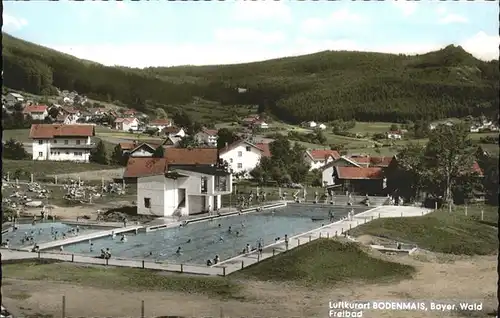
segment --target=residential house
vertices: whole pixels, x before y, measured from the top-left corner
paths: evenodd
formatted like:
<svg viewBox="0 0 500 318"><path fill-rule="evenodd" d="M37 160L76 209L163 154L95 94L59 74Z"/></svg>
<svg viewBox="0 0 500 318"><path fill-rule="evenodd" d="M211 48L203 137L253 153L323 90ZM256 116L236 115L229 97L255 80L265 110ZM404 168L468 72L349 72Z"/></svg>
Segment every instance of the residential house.
<svg viewBox="0 0 500 318"><path fill-rule="evenodd" d="M471 126L470 127L470 132L473 133L479 133L479 129L481 128L477 127L479 126L473 125Z"/></svg>
<svg viewBox="0 0 500 318"><path fill-rule="evenodd" d="M60 114L56 117L55 122L58 123L67 125L71 125L76 124L79 118L77 116L69 114Z"/></svg>
<svg viewBox="0 0 500 318"><path fill-rule="evenodd" d="M107 114L107 110L104 108L92 108L88 110L93 117L101 117Z"/></svg>
<svg viewBox="0 0 500 318"><path fill-rule="evenodd" d="M208 146L211 147L217 147L218 131L217 129L208 129L204 128L199 132L195 135L195 138L199 144L203 144Z"/></svg>
<svg viewBox="0 0 500 318"><path fill-rule="evenodd" d="M327 128L325 124L319 124L318 127L320 130L325 130Z"/></svg>
<svg viewBox="0 0 500 318"><path fill-rule="evenodd" d="M69 161L84 162L89 162L90 152L94 145L91 138L95 135L94 125L71 125L49 124L35 124L31 126L30 137L32 140L32 152L33 160Z"/></svg>
<svg viewBox="0 0 500 318"><path fill-rule="evenodd" d="M344 191L354 192L360 194L365 194L380 195L385 194L386 183L384 170L389 167L390 163L395 159L389 155L388 157L364 156L359 155L350 157L344 156L330 162L321 168L322 172L322 178L323 186L328 189L334 189L343 193Z"/></svg>
<svg viewBox="0 0 500 318"><path fill-rule="evenodd" d="M217 154L217 149L207 148L197 148L189 149L171 148L166 153L165 158L133 158L129 159L124 175L125 180L135 179L137 183L137 213L141 215L151 215L160 217L183 216L222 208L222 196L232 192L232 177L226 166L220 164Z"/></svg>
<svg viewBox="0 0 500 318"><path fill-rule="evenodd" d="M152 121L147 125L149 127L147 128L158 129L158 131L161 131L167 127L171 127L172 125L172 121L168 119L156 119Z"/></svg>
<svg viewBox="0 0 500 318"><path fill-rule="evenodd" d="M163 145L165 148L176 147L178 146L180 141L181 141L182 137L174 136L167 136L164 142L163 141Z"/></svg>
<svg viewBox="0 0 500 318"><path fill-rule="evenodd" d="M48 107L45 105L32 105L24 108L23 113L23 114L28 115L34 120L44 120L48 115Z"/></svg>
<svg viewBox="0 0 500 318"><path fill-rule="evenodd" d="M260 116L258 115L250 115L242 120L242 124L247 127L252 127L254 123L260 119Z"/></svg>
<svg viewBox="0 0 500 318"><path fill-rule="evenodd" d="M165 135L174 137L178 137L182 138L186 136L186 133L183 128L178 128L174 126L169 126L171 127L167 127L162 130Z"/></svg>
<svg viewBox="0 0 500 318"><path fill-rule="evenodd" d="M128 154L139 145L138 144L135 140L134 142L120 143L119 144L120 149L122 153L122 155L124 155Z"/></svg>
<svg viewBox="0 0 500 318"><path fill-rule="evenodd" d="M245 88L237 88L237 92L240 93L246 93L247 91L247 89Z"/></svg>
<svg viewBox="0 0 500 318"><path fill-rule="evenodd" d="M399 131L388 131L386 134L387 139L398 140L402 139L402 132L398 130Z"/></svg>
<svg viewBox="0 0 500 318"><path fill-rule="evenodd" d="M26 100L24 98L21 94L15 93L8 93L5 97L4 99L6 104L9 106L13 106L17 103L22 103Z"/></svg>
<svg viewBox="0 0 500 318"><path fill-rule="evenodd" d="M262 157L270 157L272 156L270 150L269 143L255 143L254 145L258 147L258 148L262 150Z"/></svg>
<svg viewBox="0 0 500 318"><path fill-rule="evenodd" d="M246 140L239 140L227 145L223 148L219 150L219 158L226 162L230 168L233 174L241 174L243 178L248 178L249 174L248 173L256 167L259 163L264 151L260 148Z"/></svg>
<svg viewBox="0 0 500 318"><path fill-rule="evenodd" d="M317 123L313 121L310 121L306 123L306 127L311 128L315 128L317 127Z"/></svg>
<svg viewBox="0 0 500 318"><path fill-rule="evenodd" d="M252 128L263 129L268 129L269 127L269 126L265 121L258 119L259 120L255 120L251 125Z"/></svg>
<svg viewBox="0 0 500 318"><path fill-rule="evenodd" d="M304 161L310 166L310 170L319 169L325 165L331 162L340 158L340 154L336 150L317 149L312 150L306 150L304 154Z"/></svg>
<svg viewBox="0 0 500 318"><path fill-rule="evenodd" d="M116 130L127 131L137 131L138 129L139 122L138 122L137 118L131 117L129 118L117 118L114 123L115 124L115 128Z"/></svg>

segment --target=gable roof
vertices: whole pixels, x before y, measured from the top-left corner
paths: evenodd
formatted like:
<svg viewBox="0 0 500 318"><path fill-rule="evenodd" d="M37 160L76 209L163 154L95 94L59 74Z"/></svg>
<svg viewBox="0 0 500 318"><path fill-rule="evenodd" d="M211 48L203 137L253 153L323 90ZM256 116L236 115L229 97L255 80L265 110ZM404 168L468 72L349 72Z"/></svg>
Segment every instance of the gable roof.
<svg viewBox="0 0 500 318"><path fill-rule="evenodd" d="M255 146L262 150L262 155L265 157L270 157L272 156L270 150L269 143L259 143L255 144Z"/></svg>
<svg viewBox="0 0 500 318"><path fill-rule="evenodd" d="M42 112L42 113L48 110L48 106L44 105L31 105L24 108L23 113L29 113L38 112Z"/></svg>
<svg viewBox="0 0 500 318"><path fill-rule="evenodd" d="M218 150L215 148L165 148L165 157L169 165L210 165L217 164L218 160Z"/></svg>
<svg viewBox="0 0 500 318"><path fill-rule="evenodd" d="M310 150L306 151L310 158L314 160L325 160L328 158L326 157L331 157L336 160L340 158L341 157L339 153L338 152L334 150L324 149L312 149L314 150Z"/></svg>
<svg viewBox="0 0 500 318"><path fill-rule="evenodd" d="M137 146L130 150L130 154L131 154L140 149L144 148L148 148L154 152L156 149L157 148L152 145L147 143L140 143L142 144L137 144L135 145Z"/></svg>
<svg viewBox="0 0 500 318"><path fill-rule="evenodd" d="M134 178L165 174L164 173L167 171L167 158L142 158L130 157L127 163L127 167L125 169L123 177L126 178Z"/></svg>
<svg viewBox="0 0 500 318"><path fill-rule="evenodd" d="M379 167L388 167L394 158L394 156L383 156L381 157L370 157L370 166Z"/></svg>
<svg viewBox="0 0 500 318"><path fill-rule="evenodd" d="M169 134L179 133L182 129L183 128L179 128L174 126L169 126L171 127L165 127L163 130L164 133Z"/></svg>
<svg viewBox="0 0 500 318"><path fill-rule="evenodd" d="M240 139L226 146L219 151L219 155L225 154L226 153L242 144L245 144L257 149L257 150L262 151L263 151L262 149L251 143L249 141Z"/></svg>
<svg viewBox="0 0 500 318"><path fill-rule="evenodd" d="M204 128L201 132L206 134L210 136L216 136L218 134L218 130L216 129L209 129Z"/></svg>
<svg viewBox="0 0 500 318"><path fill-rule="evenodd" d="M137 143L133 142L134 143L119 143L120 148L123 150L131 150L137 147Z"/></svg>
<svg viewBox="0 0 500 318"><path fill-rule="evenodd" d="M30 131L30 138L35 138L40 139L58 137L71 137L69 136L78 137L90 137L95 136L95 130L93 125L74 125L52 124L32 124Z"/></svg>
<svg viewBox="0 0 500 318"><path fill-rule="evenodd" d="M335 167L337 173L337 177L340 179L383 179L383 169L380 167Z"/></svg>
<svg viewBox="0 0 500 318"><path fill-rule="evenodd" d="M362 166L358 163L345 156L341 156L341 157L327 164L320 168L322 170L326 170L327 168L334 167L337 162L341 160L347 161L347 162L351 164L355 167L361 168Z"/></svg>
<svg viewBox="0 0 500 318"><path fill-rule="evenodd" d="M117 118L115 119L115 123L130 123L136 120L138 120L134 117L130 117L126 118Z"/></svg>

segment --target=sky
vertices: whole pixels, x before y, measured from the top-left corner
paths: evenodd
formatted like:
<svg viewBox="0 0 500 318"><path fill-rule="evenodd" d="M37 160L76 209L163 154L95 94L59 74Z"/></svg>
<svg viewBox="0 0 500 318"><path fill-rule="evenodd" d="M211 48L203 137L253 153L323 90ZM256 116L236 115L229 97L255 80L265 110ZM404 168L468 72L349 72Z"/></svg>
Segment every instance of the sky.
<svg viewBox="0 0 500 318"><path fill-rule="evenodd" d="M272 1L174 1L127 1L115 2L91 1L77 2L64 0L55 2L49 1L3 1L3 31L13 36L61 51L82 58L108 65L119 65L133 67L221 64L241 63L332 50L367 51L394 53L417 54L439 49L450 44L459 45L478 58L485 60L498 59L500 40L498 33L499 4L495 1L437 1L425 0L417 2L399 1L300 1L296 0Z"/></svg>

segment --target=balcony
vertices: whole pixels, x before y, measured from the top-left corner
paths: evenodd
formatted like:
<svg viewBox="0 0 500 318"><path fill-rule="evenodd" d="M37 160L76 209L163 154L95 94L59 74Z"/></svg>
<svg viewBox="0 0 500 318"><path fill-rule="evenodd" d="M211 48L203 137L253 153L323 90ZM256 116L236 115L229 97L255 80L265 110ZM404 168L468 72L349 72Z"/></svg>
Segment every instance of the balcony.
<svg viewBox="0 0 500 318"><path fill-rule="evenodd" d="M88 144L62 144L56 143L58 144L50 144L50 148L55 149L91 149L95 147L95 145L94 143Z"/></svg>

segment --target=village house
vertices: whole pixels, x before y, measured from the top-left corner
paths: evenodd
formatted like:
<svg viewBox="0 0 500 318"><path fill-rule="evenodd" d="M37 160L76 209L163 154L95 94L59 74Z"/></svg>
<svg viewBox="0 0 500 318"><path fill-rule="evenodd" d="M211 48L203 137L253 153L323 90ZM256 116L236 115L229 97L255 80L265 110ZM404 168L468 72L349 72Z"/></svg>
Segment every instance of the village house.
<svg viewBox="0 0 500 318"><path fill-rule="evenodd" d="M22 103L26 100L24 98L21 94L15 93L8 93L3 99L8 106L13 106L17 103Z"/></svg>
<svg viewBox="0 0 500 318"><path fill-rule="evenodd" d="M325 130L327 128L325 124L319 124L318 127L320 130Z"/></svg>
<svg viewBox="0 0 500 318"><path fill-rule="evenodd" d="M139 113L134 109L126 109L128 110L124 110L122 113L124 117L137 117L137 113Z"/></svg>
<svg viewBox="0 0 500 318"><path fill-rule="evenodd" d="M139 123L137 119L138 118L131 117L129 118L118 118L114 120L115 128L116 130L125 131L137 131L138 129Z"/></svg>
<svg viewBox="0 0 500 318"><path fill-rule="evenodd" d="M306 150L304 154L304 162L310 166L310 170L319 169L325 165L331 162L340 158L340 155L337 151L333 150L317 149L312 150Z"/></svg>
<svg viewBox="0 0 500 318"><path fill-rule="evenodd" d="M217 147L218 131L217 129L207 129L205 128L198 132L195 136L196 141L200 144L206 145L210 147Z"/></svg>
<svg viewBox="0 0 500 318"><path fill-rule="evenodd" d="M48 118L48 107L45 105L31 105L33 106L28 106L24 108L23 113L26 117L28 115L34 120L44 120L47 116Z"/></svg>
<svg viewBox="0 0 500 318"><path fill-rule="evenodd" d="M164 142L163 141L163 146L167 148L172 147L176 147L178 146L180 141L181 141L182 137L174 136L167 136Z"/></svg>
<svg viewBox="0 0 500 318"><path fill-rule="evenodd" d="M150 215L160 217L183 216L201 213L209 210L213 211L222 207L222 196L232 192L232 176L225 166L221 165L218 159L217 149L209 148L198 148L188 149L172 148L167 150L165 158L133 158L129 159L124 175L125 179L135 179L137 183L137 213L141 215Z"/></svg>
<svg viewBox="0 0 500 318"><path fill-rule="evenodd" d="M268 124L264 121L260 119L256 120L251 124L252 129L253 128L262 129L267 129L269 128L269 124Z"/></svg>
<svg viewBox="0 0 500 318"><path fill-rule="evenodd" d="M401 131L397 130L399 131L388 131L386 134L387 139L396 140L401 140L403 135Z"/></svg>
<svg viewBox="0 0 500 318"><path fill-rule="evenodd" d="M171 127L167 127L162 130L165 135L167 136L174 137L178 137L182 138L186 136L186 133L183 128L178 128L174 126L169 126Z"/></svg>
<svg viewBox="0 0 500 318"><path fill-rule="evenodd" d="M317 127L317 123L313 121L310 121L306 123L305 126L305 127L310 128L315 128Z"/></svg>
<svg viewBox="0 0 500 318"><path fill-rule="evenodd" d="M265 155L264 150L246 140L239 140L227 145L219 151L219 157L228 164L233 174L237 174L242 176L244 178L249 178L249 172L255 168L259 163L261 158Z"/></svg>
<svg viewBox="0 0 500 318"><path fill-rule="evenodd" d="M158 131L161 131L167 127L171 127L172 125L172 121L168 119L155 119L148 124L147 127L153 129L158 129Z"/></svg>
<svg viewBox="0 0 500 318"><path fill-rule="evenodd" d="M253 124L260 119L260 116L256 114L254 115L250 115L243 119L242 121L242 125L248 127L252 127Z"/></svg>
<svg viewBox="0 0 500 318"><path fill-rule="evenodd" d="M94 125L71 125L49 124L35 124L31 126L30 137L32 140L32 152L33 160L69 161L84 162L89 162L90 152L94 145L91 138L95 135Z"/></svg>

